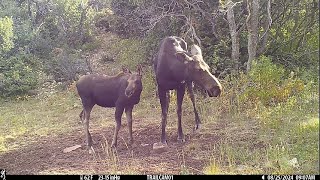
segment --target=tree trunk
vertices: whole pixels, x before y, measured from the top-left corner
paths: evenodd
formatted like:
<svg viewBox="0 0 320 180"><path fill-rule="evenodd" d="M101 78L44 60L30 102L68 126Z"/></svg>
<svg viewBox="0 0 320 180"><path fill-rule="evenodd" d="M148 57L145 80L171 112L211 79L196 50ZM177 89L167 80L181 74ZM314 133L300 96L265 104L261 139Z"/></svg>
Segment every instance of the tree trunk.
<svg viewBox="0 0 320 180"><path fill-rule="evenodd" d="M247 7L249 14L246 21L248 32L248 54L249 56L247 64L247 73L251 68L251 66L252 62L256 56L258 39L258 26L259 0L248 0Z"/></svg>
<svg viewBox="0 0 320 180"><path fill-rule="evenodd" d="M83 27L84 22L86 17L88 5L83 4L83 3L82 1L81 6L82 10L79 23L79 28L78 30L80 43L83 44L84 42Z"/></svg>
<svg viewBox="0 0 320 180"><path fill-rule="evenodd" d="M258 49L257 55L259 56L265 52L267 44L267 42L269 34L268 32L265 32L261 39L260 40L261 43L259 48ZM269 23L266 21L265 20L263 27L264 25L264 29L267 27Z"/></svg>
<svg viewBox="0 0 320 180"><path fill-rule="evenodd" d="M232 42L232 53L231 58L235 66L233 67L237 70L235 71L238 71L239 59L240 54L239 53L239 47L240 49L239 40L239 34L237 30L237 26L235 21L233 7L236 5L231 1L229 1L227 5L227 18L229 26L230 33Z"/></svg>
<svg viewBox="0 0 320 180"><path fill-rule="evenodd" d="M261 44L257 54L259 55L257 56L259 56L265 52L266 47L269 33L269 29L270 29L272 23L271 10L271 0L268 0L267 5L267 16L264 22L264 29L265 31L260 40Z"/></svg>
<svg viewBox="0 0 320 180"><path fill-rule="evenodd" d="M32 17L31 4L31 0L27 0L27 4L28 14L32 22Z"/></svg>

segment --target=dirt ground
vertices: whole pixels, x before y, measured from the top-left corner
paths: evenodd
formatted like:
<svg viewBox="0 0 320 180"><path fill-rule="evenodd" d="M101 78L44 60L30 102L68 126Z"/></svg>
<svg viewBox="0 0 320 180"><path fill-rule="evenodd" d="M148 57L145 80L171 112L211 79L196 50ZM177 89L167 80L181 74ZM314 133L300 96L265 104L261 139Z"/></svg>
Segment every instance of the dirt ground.
<svg viewBox="0 0 320 180"><path fill-rule="evenodd" d="M21 137L18 142L32 141L29 145L21 146L17 149L0 155L0 167L6 169L8 174L77 174L81 173L100 174L110 173L125 174L156 174L160 173L179 174L189 173L196 174L203 174L203 168L208 165L211 145L219 140L219 136L209 132L217 130L217 127L208 127L211 131L198 132L194 133L191 129L184 129L187 142L181 143L176 142L177 135L176 118L171 119L171 124L167 128L167 137L169 149L163 152L153 152L152 147L153 143L158 142L160 138L160 121L150 118L141 118L137 117L133 122L133 133L134 143L131 147L127 146L128 131L125 123L123 123L118 136L118 146L115 154L106 146L111 144L112 137L114 130L113 123L105 129L94 123L94 116L90 121L90 130L94 143L95 154L89 154L84 144L85 136L81 124L73 131L66 134L55 135L37 138L31 137ZM73 146L81 143L82 147L64 154L63 149ZM122 121L125 122L125 116Z"/></svg>

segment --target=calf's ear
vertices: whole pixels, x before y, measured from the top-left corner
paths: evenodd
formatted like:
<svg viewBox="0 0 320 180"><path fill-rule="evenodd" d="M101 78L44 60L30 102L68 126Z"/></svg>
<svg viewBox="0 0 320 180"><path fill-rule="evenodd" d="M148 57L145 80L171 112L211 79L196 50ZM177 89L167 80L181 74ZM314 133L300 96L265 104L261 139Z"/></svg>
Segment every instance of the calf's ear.
<svg viewBox="0 0 320 180"><path fill-rule="evenodd" d="M131 71L127 68L123 66L122 67L122 71L125 73L131 73Z"/></svg>
<svg viewBox="0 0 320 180"><path fill-rule="evenodd" d="M142 75L142 65L140 63L137 67L137 71L140 76Z"/></svg>

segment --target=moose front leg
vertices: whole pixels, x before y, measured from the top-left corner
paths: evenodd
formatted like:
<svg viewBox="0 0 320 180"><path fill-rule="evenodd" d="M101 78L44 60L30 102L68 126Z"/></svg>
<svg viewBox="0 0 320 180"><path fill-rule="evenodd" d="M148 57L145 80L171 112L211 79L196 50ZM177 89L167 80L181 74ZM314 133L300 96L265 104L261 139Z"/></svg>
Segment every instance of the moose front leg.
<svg viewBox="0 0 320 180"><path fill-rule="evenodd" d="M184 84L180 86L179 86L176 91L177 93L177 108L178 124L178 136L177 141L179 142L183 142L185 141L182 128L182 121L181 123L182 115L182 105L185 92L185 86Z"/></svg>
<svg viewBox="0 0 320 180"><path fill-rule="evenodd" d="M121 125L121 117L123 113L124 109L123 107L116 107L115 114L115 120L116 124L115 125L115 129L112 142L111 146L112 148L116 148L117 144L117 139L118 133L120 129Z"/></svg>
<svg viewBox="0 0 320 180"><path fill-rule="evenodd" d="M201 122L199 117L195 102L194 92L193 91L192 82L188 82L187 84L187 88L189 93L189 96L192 102L193 107L195 116L195 121L196 125L195 126L195 130L198 130L200 127Z"/></svg>
<svg viewBox="0 0 320 180"><path fill-rule="evenodd" d="M158 92L161 106L162 114L162 124L161 122L162 128L161 139L161 143L165 144L167 143L166 138L166 130L165 132L167 121L167 116L169 104L170 99L170 95L169 95L168 91L158 88Z"/></svg>
<svg viewBox="0 0 320 180"><path fill-rule="evenodd" d="M80 119L79 124L82 124L84 120L83 121L84 115L84 111L83 109L79 115Z"/></svg>
<svg viewBox="0 0 320 180"><path fill-rule="evenodd" d="M132 130L132 114L133 106L132 106L125 108L125 109L127 121L127 123L129 134L129 144L131 145L133 143Z"/></svg>

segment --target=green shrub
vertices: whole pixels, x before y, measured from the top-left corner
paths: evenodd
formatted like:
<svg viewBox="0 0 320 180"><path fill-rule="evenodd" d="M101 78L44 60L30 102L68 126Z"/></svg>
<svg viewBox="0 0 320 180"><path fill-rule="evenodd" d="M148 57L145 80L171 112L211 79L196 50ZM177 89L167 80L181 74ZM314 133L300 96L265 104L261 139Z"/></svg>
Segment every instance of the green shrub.
<svg viewBox="0 0 320 180"><path fill-rule="evenodd" d="M13 33L13 22L12 18L10 18L6 16L7 17L1 18L0 19L0 53L2 53L10 50L14 46L13 39L14 34Z"/></svg>
<svg viewBox="0 0 320 180"><path fill-rule="evenodd" d="M64 49L56 48L52 53L52 57L48 57L48 58L43 60L44 68L45 72L50 75L52 75L55 81L60 82L71 82L77 80L78 76L82 74L86 74L86 72L90 71L90 69L86 61L80 57L80 53L68 51L68 49Z"/></svg>
<svg viewBox="0 0 320 180"><path fill-rule="evenodd" d="M22 95L28 92L28 91L36 88L38 84L39 73L40 73L37 59L34 56L25 54L20 54L7 58L0 58L0 92L1 90L0 96L8 97L9 96Z"/></svg>
<svg viewBox="0 0 320 180"><path fill-rule="evenodd" d="M96 50L100 48L102 43L101 40L93 38L92 38L93 40L82 45L81 48L83 51L87 52L91 52Z"/></svg>
<svg viewBox="0 0 320 180"><path fill-rule="evenodd" d="M286 102L289 97L297 94L303 91L304 87L304 82L298 78L294 76L291 72L291 76L286 74L285 70L282 66L278 65L272 63L270 58L263 56L253 63L252 68L248 74L249 82L248 86L240 98L243 101L249 101L254 104L261 102L264 106L274 105L278 103Z"/></svg>
<svg viewBox="0 0 320 180"><path fill-rule="evenodd" d="M131 69L136 69L137 65L141 64L145 62L146 62L145 46L143 44L139 39L124 39L117 41L111 48L112 55L113 54L115 54L115 61L121 66L125 66Z"/></svg>
<svg viewBox="0 0 320 180"><path fill-rule="evenodd" d="M118 65L118 67L124 66L132 70L132 71L136 71L138 65L143 65L143 91L142 96L148 98L153 96L155 92L156 86L154 74L152 66L145 66L142 64L150 63L150 58L148 54L147 48L145 45L145 41L142 41L138 39L134 39L130 38L128 39L120 39L113 44L110 49L110 54L111 54L115 57L111 57L104 55L104 57L103 58L109 61L113 61L114 60Z"/></svg>

